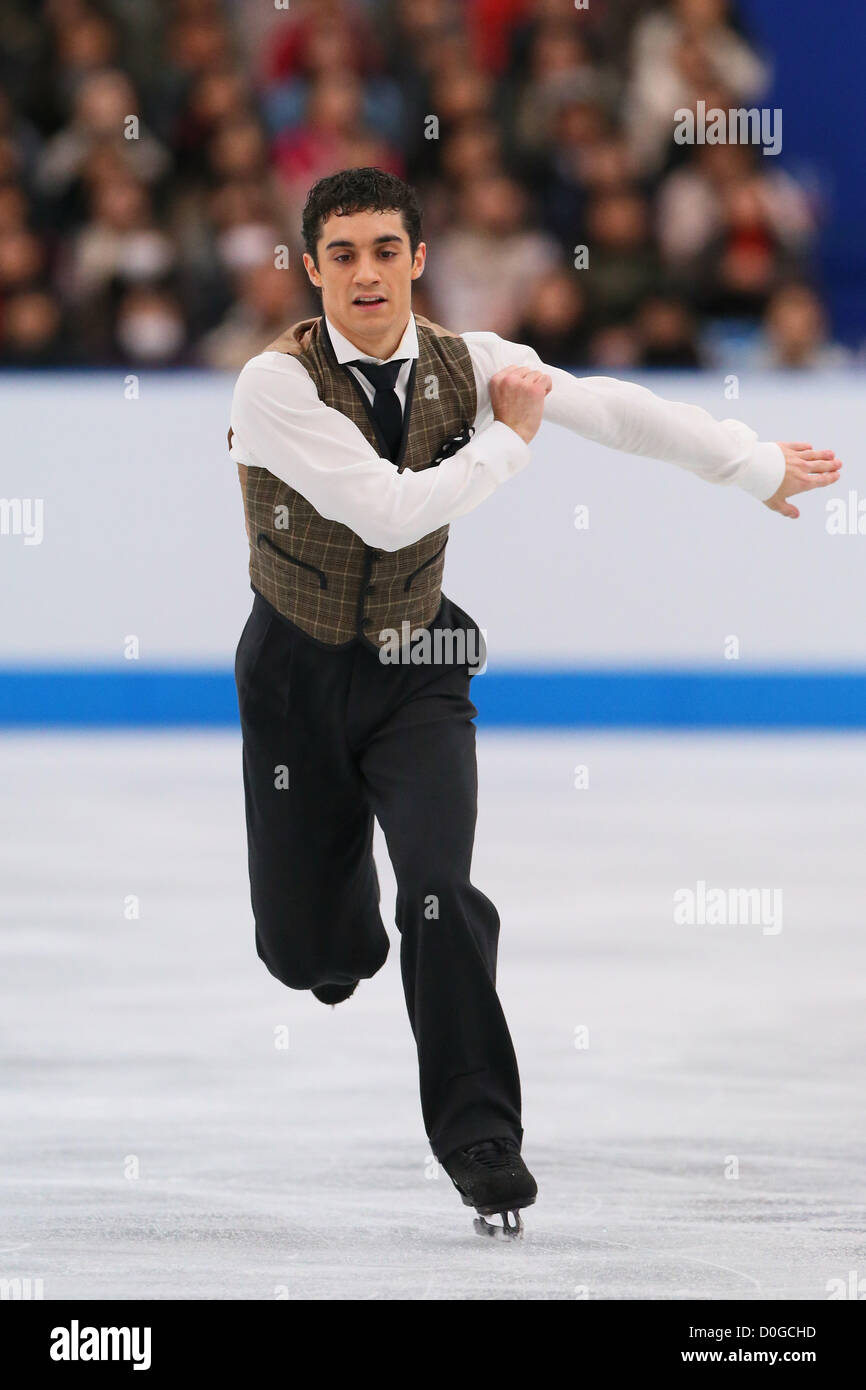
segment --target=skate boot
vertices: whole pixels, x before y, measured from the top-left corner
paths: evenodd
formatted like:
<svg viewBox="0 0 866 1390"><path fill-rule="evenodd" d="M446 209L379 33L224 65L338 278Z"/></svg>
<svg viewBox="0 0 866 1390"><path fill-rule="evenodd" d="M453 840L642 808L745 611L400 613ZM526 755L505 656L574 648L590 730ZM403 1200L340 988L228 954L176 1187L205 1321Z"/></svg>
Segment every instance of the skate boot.
<svg viewBox="0 0 866 1390"><path fill-rule="evenodd" d="M456 1150L440 1161L460 1194L465 1205L474 1207L478 1214L473 1223L476 1231L482 1235L512 1238L523 1236L523 1225L518 1210L535 1203L538 1186L522 1159L518 1143L513 1139L504 1137L477 1141ZM485 1218L499 1214L503 1225L488 1222Z"/></svg>
<svg viewBox="0 0 866 1390"><path fill-rule="evenodd" d="M313 995L322 1003L333 1007L349 998L356 990L359 980L348 984L326 984L311 988ZM373 869L377 901L381 903L381 890L377 868L373 860Z"/></svg>
<svg viewBox="0 0 866 1390"><path fill-rule="evenodd" d="M359 981L348 984L326 984L311 988L311 992L322 1003L333 1007L349 998L355 992Z"/></svg>

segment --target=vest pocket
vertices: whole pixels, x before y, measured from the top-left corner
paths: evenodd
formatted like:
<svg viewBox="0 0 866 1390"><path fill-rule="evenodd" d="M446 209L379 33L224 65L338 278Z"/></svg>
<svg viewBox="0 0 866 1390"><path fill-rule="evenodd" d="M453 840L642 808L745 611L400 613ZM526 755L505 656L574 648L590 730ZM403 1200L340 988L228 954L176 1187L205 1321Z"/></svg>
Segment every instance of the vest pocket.
<svg viewBox="0 0 866 1390"><path fill-rule="evenodd" d="M436 552L414 571L410 573L405 582L404 587L404 592L410 589L417 576L433 563L442 553L448 543L446 539Z"/></svg>
<svg viewBox="0 0 866 1390"><path fill-rule="evenodd" d="M266 533L262 532L257 535L257 543L260 548L263 544L283 559L296 566L301 572L306 574L311 583L314 579L321 590L327 589L327 576L323 571L309 563L299 559L275 544Z"/></svg>

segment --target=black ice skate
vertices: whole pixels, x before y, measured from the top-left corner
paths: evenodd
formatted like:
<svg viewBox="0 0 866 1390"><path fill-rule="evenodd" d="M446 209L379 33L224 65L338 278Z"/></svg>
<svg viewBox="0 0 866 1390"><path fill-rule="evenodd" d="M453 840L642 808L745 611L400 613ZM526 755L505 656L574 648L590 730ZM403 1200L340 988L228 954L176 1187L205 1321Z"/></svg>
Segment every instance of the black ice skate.
<svg viewBox="0 0 866 1390"><path fill-rule="evenodd" d="M348 984L326 984L312 988L313 995L324 1004L335 1006L347 999L354 993L359 981Z"/></svg>
<svg viewBox="0 0 866 1390"><path fill-rule="evenodd" d="M476 1142L454 1151L440 1161L460 1194L465 1205L473 1206L478 1214L473 1224L476 1231L483 1235L513 1238L523 1236L523 1226L518 1209L534 1204L537 1193L537 1184L523 1161L517 1142L510 1138L496 1138ZM501 1215L502 1225L488 1222L485 1217Z"/></svg>
<svg viewBox="0 0 866 1390"><path fill-rule="evenodd" d="M347 985L335 984L327 984L312 988L311 992L322 1003L333 1007L349 998L356 990L359 980ZM377 899L381 903L381 890L377 868L374 860L373 867Z"/></svg>

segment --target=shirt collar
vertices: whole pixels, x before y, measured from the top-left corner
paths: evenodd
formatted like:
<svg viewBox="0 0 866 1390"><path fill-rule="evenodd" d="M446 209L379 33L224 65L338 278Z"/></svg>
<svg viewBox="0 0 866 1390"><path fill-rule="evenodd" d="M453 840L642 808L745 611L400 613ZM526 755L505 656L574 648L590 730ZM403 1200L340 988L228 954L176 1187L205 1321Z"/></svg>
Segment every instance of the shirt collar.
<svg viewBox="0 0 866 1390"><path fill-rule="evenodd" d="M388 359L379 359L360 352L349 340L336 329L330 320L325 315L325 321L332 346L338 363L343 364L350 361L361 360L369 362L379 362L390 361L396 358L417 358L419 354L417 330L414 315L410 313L406 328L398 346Z"/></svg>

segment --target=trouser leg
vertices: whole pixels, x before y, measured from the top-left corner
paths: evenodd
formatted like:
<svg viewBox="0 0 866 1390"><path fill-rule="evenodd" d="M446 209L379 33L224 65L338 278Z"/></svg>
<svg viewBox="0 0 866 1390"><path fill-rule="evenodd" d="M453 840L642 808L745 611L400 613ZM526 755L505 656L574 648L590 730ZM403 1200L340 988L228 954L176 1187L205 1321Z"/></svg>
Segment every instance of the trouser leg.
<svg viewBox="0 0 866 1390"><path fill-rule="evenodd" d="M401 969L408 1013L418 1050L422 1113L432 1152L441 1159L454 1148L478 1139L506 1135L522 1141L520 1083L514 1050L495 985L500 920L494 904L469 881L477 807L477 782L474 716L477 712L469 696L469 677L464 667L422 673L422 684L381 723L361 754L360 765L374 811L384 833L397 880L396 922L401 934Z"/></svg>
<svg viewBox="0 0 866 1390"><path fill-rule="evenodd" d="M351 652L323 652L289 630L258 597L238 646L235 668L243 739L243 763L250 883L258 953L271 973L292 989L308 989L323 983L344 983L374 975L385 961L390 946L378 907L378 885L372 855L373 812L345 736L345 701L351 669Z"/></svg>

